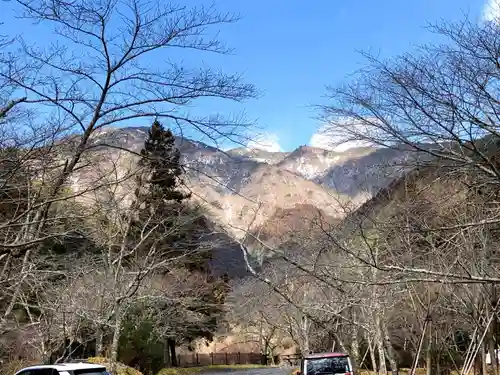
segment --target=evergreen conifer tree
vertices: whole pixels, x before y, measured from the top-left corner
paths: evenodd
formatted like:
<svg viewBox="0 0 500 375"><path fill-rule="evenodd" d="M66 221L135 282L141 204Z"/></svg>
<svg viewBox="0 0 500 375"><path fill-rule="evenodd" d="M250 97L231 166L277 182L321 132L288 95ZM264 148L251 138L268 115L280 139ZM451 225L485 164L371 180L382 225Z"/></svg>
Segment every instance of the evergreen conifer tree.
<svg viewBox="0 0 500 375"><path fill-rule="evenodd" d="M227 293L227 280L219 279L210 276L209 264L213 249L207 248L205 236L212 232L211 226L200 208L185 202L191 195L179 189L184 183L182 178L184 171L180 162L181 154L175 143L175 137L169 129L165 129L156 119L150 129L141 154L140 166L144 168L139 178L139 187L136 193L136 203L139 214L135 227L131 234L131 244L137 243L133 238L139 238L146 222L146 227L158 226L147 243L143 244L146 251L152 242L162 257L175 259L166 272L178 267L191 271L194 279L203 280L199 286L185 295L179 296L179 301L165 301L164 310L171 310L174 303L176 315L175 320L179 325L178 329L170 327L164 343L165 349L170 352L171 365L176 366L176 345L183 343L188 343L199 337L212 338L223 313L224 298ZM162 304L156 300L155 308L162 309ZM194 315L198 317L193 322L189 317ZM205 275L205 279L197 277L196 275ZM172 321L167 321L165 325L170 326Z"/></svg>
<svg viewBox="0 0 500 375"><path fill-rule="evenodd" d="M158 120L155 120L150 129L144 147L141 151L142 158L140 164L147 167L150 172L147 183L149 183L148 201L174 201L180 203L184 200L190 197L190 193L185 193L177 189L183 184L182 175L184 171L180 163L181 154L175 143L175 138L170 129L166 129L160 124Z"/></svg>

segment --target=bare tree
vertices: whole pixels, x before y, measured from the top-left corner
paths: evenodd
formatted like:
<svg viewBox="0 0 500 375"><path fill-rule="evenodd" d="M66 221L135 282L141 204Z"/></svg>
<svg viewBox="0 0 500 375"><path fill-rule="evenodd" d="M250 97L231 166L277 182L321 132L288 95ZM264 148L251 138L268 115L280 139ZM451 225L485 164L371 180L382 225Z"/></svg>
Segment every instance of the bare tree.
<svg viewBox="0 0 500 375"><path fill-rule="evenodd" d="M266 284L254 278L235 281L230 295L227 302L229 307L226 317L233 332L238 332L239 343L250 345L259 349L261 353L272 357L276 354L275 350L283 346L285 334L282 329L282 313L283 309L287 309L289 305L282 302Z"/></svg>
<svg viewBox="0 0 500 375"><path fill-rule="evenodd" d="M330 133L340 134L339 142L361 142L375 146L396 149L407 154L406 163L408 173L384 189L345 221L345 232L331 234L332 246L371 270L378 290L397 291L397 285L407 285L406 292L411 291L413 283L436 283L446 286L440 293L442 304L431 310L444 312L446 319L439 319L439 313L427 313L419 318L424 324L416 347L417 357L424 342L429 372L433 346L438 333L449 351L453 335L462 330L471 335L470 350L461 363L455 363L466 372L486 350L482 340L488 338L492 316L496 314L490 291L498 281L498 263L490 257L496 246L496 232L498 228L498 209L496 187L498 183L498 149L496 84L498 68L496 61L498 27L493 24L479 26L464 22L457 25L440 25L432 28L449 39L447 45L425 46L415 55L408 54L385 62L368 55L369 67L361 72L355 81L329 90L329 103L321 107ZM426 300L426 293L411 293L412 298ZM457 301L468 312L462 315L456 308ZM357 244L352 238L362 239ZM452 316L456 319L454 323L449 322Z"/></svg>
<svg viewBox="0 0 500 375"><path fill-rule="evenodd" d="M327 126L326 132L335 132L339 143L353 141L413 151L428 156L419 160L420 165L441 163L451 165L464 171L475 171L478 185L498 183L498 171L493 155L497 146L498 129L498 103L496 99L498 74L498 26L492 22L479 26L467 20L459 23L434 25L430 29L446 39L446 44L424 46L415 54L408 53L385 62L367 54L368 65L353 81L341 86L329 88L328 104L321 106ZM432 159L425 164L423 159Z"/></svg>
<svg viewBox="0 0 500 375"><path fill-rule="evenodd" d="M36 44L18 37L12 47L21 50L14 59L1 58L0 81L9 97L20 92L26 93L26 97L6 99L1 111L12 113L13 105L20 105L29 110L29 127L19 129L14 122L2 122L2 144L20 149L21 166L30 170L30 183L39 186L35 194L25 186L30 193L29 200L21 196L15 203L20 206L0 224L0 230L16 235L5 235L0 245L0 257L4 269L15 259L22 258L21 274L26 275L32 257L45 239L65 236L68 233L47 230L53 220L53 204L83 195L84 191L67 193L73 174L88 163L87 153L105 147L122 147L105 143L97 134L107 126L126 123L139 119L164 118L180 131L207 137L215 142L224 138L236 141L243 139L249 125L239 117L225 118L218 116L191 116L184 109L204 98L240 101L254 97L256 92L252 85L242 83L240 75L222 73L210 68L193 67L176 60L174 50L179 49L186 52L226 54L231 51L216 39L216 27L236 22L237 16L218 13L214 7L191 8L159 2L155 4L136 1L79 1L71 3L56 1L15 1L22 13L20 17L42 23L53 28L53 40L46 45ZM20 291L18 286L5 303L12 307ZM162 59L169 61L161 64L151 64ZM7 308L4 318L10 315L12 309ZM87 191L99 188L99 185L90 187Z"/></svg>
<svg viewBox="0 0 500 375"><path fill-rule="evenodd" d="M498 223L498 211L495 187L498 183L497 147L498 139L498 108L497 93L498 67L497 60L499 27L493 23L478 25L465 21L457 24L445 24L433 26L432 30L445 37L449 43L435 46L431 45L422 47L417 54L407 54L384 62L368 55L368 67L361 72L356 80L341 86L329 88L329 102L321 107L329 131L341 135L338 141L360 141L383 147L396 148L410 153L406 163L413 171L405 178L382 191L374 202L389 202L402 191L417 205L422 203L410 196L402 186L407 185L411 189L419 185L417 179L430 183L436 179L434 190L439 189L437 179L448 181L445 185L456 199L467 196L478 206L477 212L464 219L465 213L460 214L460 223L454 223L457 217L442 215L441 220L429 213L427 219L406 229L406 236L410 230L417 236L437 232L446 236L456 230L479 227L494 231ZM467 270L471 273L464 279L480 282L498 282L497 278L475 270ZM414 272L431 277L455 277L452 272L443 272L425 268L420 270L413 267ZM412 267L401 266L391 263L391 270L404 272ZM406 220L415 213L410 209L403 219L401 227L408 227ZM439 204L449 207L455 203L451 198Z"/></svg>

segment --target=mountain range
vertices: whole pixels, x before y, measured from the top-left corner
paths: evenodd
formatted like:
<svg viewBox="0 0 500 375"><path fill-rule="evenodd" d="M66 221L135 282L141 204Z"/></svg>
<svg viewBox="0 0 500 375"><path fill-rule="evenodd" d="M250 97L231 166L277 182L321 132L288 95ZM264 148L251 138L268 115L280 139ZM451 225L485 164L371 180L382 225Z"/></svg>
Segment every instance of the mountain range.
<svg viewBox="0 0 500 375"><path fill-rule="evenodd" d="M292 210L295 215L300 215L301 207L314 207L319 209L331 218L340 219L371 197L404 171L403 163L409 153L403 150L375 147L357 147L338 152L303 145L291 152L272 152L241 147L224 151L200 142L179 137L175 140L182 156L182 162L186 171L186 183L196 200L204 203L214 220L224 226L228 232L237 239L241 239L250 231L255 231L267 223L271 217L283 210ZM107 128L96 135L93 142L115 146L119 149L127 149L138 153L143 146L148 127L126 127L124 128Z"/></svg>

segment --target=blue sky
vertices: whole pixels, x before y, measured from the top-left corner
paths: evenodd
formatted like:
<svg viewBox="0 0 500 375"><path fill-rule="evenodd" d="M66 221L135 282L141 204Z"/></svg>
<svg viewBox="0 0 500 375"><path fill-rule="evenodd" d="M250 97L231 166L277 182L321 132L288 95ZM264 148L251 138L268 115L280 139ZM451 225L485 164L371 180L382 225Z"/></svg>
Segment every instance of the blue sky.
<svg viewBox="0 0 500 375"><path fill-rule="evenodd" d="M412 46L432 41L435 36L424 28L426 23L441 20L461 20L466 13L471 19L480 18L485 4L483 0L275 0L234 1L220 1L226 7L235 9L246 16L238 25L232 26L228 42L237 47L238 56L234 60L235 66L246 70L246 77L267 93L263 98L245 105L246 112L259 118L259 123L284 150L291 150L299 145L308 143L320 124L312 118L315 114L308 105L321 103L326 84L336 84L348 79L347 75L362 67L363 60L358 51L370 51L387 57L411 50Z"/></svg>
<svg viewBox="0 0 500 375"><path fill-rule="evenodd" d="M216 0L219 10L237 12L244 18L238 23L224 27L221 31L221 38L231 47L235 47L235 55L222 57L206 57L211 63L224 70L244 73L246 81L255 84L264 94L261 98L238 105L221 102L215 110L209 103L196 108L197 113L229 112L244 110L249 118L257 119L259 127L265 134L260 145L268 145L272 149L292 150L300 145L308 144L320 125L313 117L315 113L309 105L322 103L326 84L337 84L347 79L348 75L361 67L364 62L358 51L370 51L382 57L388 57L409 51L416 45L433 41L435 36L424 28L427 22L460 20L466 15L473 20L482 18L486 0L255 0ZM13 21L9 12L1 12L0 21L4 21L10 32L25 32L22 24ZM196 0L185 0L181 3L201 3Z"/></svg>

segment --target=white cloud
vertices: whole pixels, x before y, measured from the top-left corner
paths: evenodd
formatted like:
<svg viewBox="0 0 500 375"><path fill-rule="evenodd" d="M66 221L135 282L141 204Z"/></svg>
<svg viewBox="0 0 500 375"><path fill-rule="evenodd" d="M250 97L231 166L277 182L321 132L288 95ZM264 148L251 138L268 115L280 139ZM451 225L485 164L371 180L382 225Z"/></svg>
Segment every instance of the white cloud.
<svg viewBox="0 0 500 375"><path fill-rule="evenodd" d="M247 147L253 149L257 149L270 152L278 152L283 151L279 143L279 137L275 134L264 133L259 135L257 139L248 142Z"/></svg>
<svg viewBox="0 0 500 375"><path fill-rule="evenodd" d="M343 152L351 148L373 146L373 144L367 141L357 140L353 140L352 138L354 134L362 134L367 132L364 130L362 125L351 120L346 119L343 122L346 129L340 126L333 129L333 127L327 124L319 128L317 132L313 134L309 142L310 146L338 152Z"/></svg>
<svg viewBox="0 0 500 375"><path fill-rule="evenodd" d="M333 141L332 143L331 137L326 126L323 126L315 133L312 136L309 142L309 146L325 149L331 149Z"/></svg>
<svg viewBox="0 0 500 375"><path fill-rule="evenodd" d="M500 0L486 0L486 2L483 8L482 17L483 21L494 21L496 24L500 19Z"/></svg>

